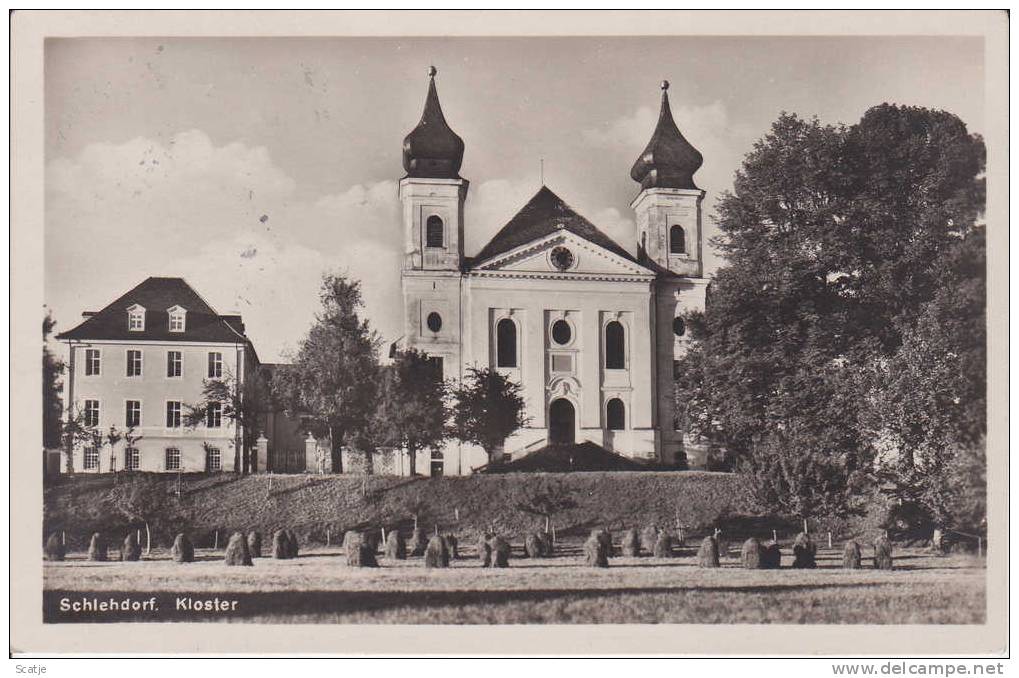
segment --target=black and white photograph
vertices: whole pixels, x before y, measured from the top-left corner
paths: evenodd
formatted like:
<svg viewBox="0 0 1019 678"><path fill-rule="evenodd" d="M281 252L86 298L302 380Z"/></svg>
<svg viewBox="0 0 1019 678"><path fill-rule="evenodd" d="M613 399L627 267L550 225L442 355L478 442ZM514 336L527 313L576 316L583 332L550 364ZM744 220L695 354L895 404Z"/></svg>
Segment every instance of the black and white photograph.
<svg viewBox="0 0 1019 678"><path fill-rule="evenodd" d="M175 652L177 633L191 652L234 652L226 624L251 653L366 652L348 639L408 625L447 634L445 644L383 653L597 654L627 650L580 641L487 648L449 642L456 626L480 635L654 629L657 654L881 654L908 627L901 652L1007 653L1007 287L1007 67L1007 12L893 12L847 12L578 12L574 18L621 32L569 29L571 17L555 12L361 12L240 12L236 15L190 12L14 12L13 47L35 58L39 77L12 89L13 130L39 151L12 185L12 321L30 340L12 339L12 408L28 408L12 449L12 512L19 523L11 547L30 574L16 600L46 641L10 645L16 652ZM297 630L345 629L333 644L285 643ZM758 631L827 639L750 647ZM33 137L18 127L19 100L33 99ZM245 627L281 629L259 641ZM729 637L698 646L696 632ZM19 213L19 189L36 202Z"/></svg>

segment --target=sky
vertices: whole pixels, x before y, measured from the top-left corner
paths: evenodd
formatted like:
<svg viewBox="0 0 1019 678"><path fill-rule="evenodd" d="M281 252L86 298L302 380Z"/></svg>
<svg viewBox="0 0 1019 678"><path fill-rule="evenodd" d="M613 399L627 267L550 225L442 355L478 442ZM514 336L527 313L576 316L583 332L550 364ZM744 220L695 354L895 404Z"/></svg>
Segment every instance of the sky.
<svg viewBox="0 0 1019 678"><path fill-rule="evenodd" d="M368 320L388 342L402 335L400 276L402 229L398 189L402 138L417 124L425 100L428 65L438 68L437 89L447 122L466 142L462 176L470 181L465 217L466 255L474 255L540 187L540 160L546 185L632 253L636 245L630 202L638 191L628 171L654 131L662 80L667 79L674 118L683 134L705 157L695 180L703 190L707 237L714 235L713 207L745 156L783 110L830 123L855 123L869 107L885 102L946 109L961 117L972 132L984 132L983 39L942 37L292 38L129 38L47 39L45 47L45 301L63 331L78 324L82 311L100 309L150 275L182 276L220 313L240 313L263 362L287 360L315 318L322 273L339 272L362 281ZM721 262L708 250L705 265L710 274Z"/></svg>

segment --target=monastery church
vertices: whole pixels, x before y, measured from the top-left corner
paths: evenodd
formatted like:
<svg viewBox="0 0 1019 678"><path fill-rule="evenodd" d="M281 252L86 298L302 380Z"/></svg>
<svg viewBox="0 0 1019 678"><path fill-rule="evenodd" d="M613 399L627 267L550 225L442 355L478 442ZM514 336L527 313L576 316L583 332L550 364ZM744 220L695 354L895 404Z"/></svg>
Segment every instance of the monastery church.
<svg viewBox="0 0 1019 678"><path fill-rule="evenodd" d="M405 335L398 344L425 352L440 362L445 379L460 379L469 366L491 366L523 386L529 423L504 444L504 456L513 460L550 444L592 443L622 456L672 466L685 456L691 468L703 467L707 461L704 449L685 436L674 414L674 362L685 349L684 313L704 309L707 280L703 275L701 206L704 195L692 178L704 159L679 131L670 112L667 81L662 83L661 108L657 125L629 173L640 189L631 203L636 223L631 250L618 244L544 185L474 257L464 252L464 207L470 183L459 175L466 144L446 123L439 101L432 67L422 118L402 143L405 175L400 182L404 240L402 279ZM418 462L418 467L449 474L466 473L488 462L483 451L454 442Z"/></svg>

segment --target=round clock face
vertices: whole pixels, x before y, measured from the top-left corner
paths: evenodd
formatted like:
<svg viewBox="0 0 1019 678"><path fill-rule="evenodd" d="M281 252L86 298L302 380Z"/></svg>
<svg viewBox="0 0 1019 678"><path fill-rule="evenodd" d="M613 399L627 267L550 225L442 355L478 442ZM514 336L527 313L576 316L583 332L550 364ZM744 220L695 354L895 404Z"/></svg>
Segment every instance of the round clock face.
<svg viewBox="0 0 1019 678"><path fill-rule="evenodd" d="M566 270L572 266L574 262L574 257L571 251L565 247L560 246L553 249L551 253L551 261L556 268L562 271Z"/></svg>

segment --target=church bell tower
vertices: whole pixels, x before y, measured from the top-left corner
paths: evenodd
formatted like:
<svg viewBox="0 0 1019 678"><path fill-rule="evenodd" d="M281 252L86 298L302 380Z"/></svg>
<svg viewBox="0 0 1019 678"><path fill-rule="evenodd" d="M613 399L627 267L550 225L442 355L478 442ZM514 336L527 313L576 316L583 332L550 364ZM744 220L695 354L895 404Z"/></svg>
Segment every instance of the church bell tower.
<svg viewBox="0 0 1019 678"><path fill-rule="evenodd" d="M459 176L465 147L463 141L447 124L440 105L435 83L436 69L430 66L428 90L421 120L403 141L403 166L406 173L399 183L404 237L404 255L402 277L405 311L405 345L420 350L441 361L445 377L457 376L460 359L460 326L459 305L461 274L464 250L464 208L469 182Z"/></svg>

